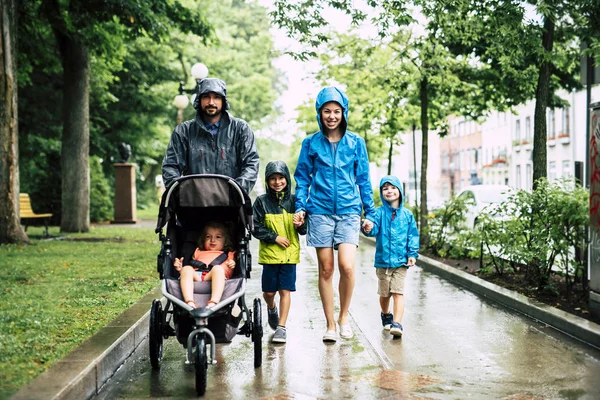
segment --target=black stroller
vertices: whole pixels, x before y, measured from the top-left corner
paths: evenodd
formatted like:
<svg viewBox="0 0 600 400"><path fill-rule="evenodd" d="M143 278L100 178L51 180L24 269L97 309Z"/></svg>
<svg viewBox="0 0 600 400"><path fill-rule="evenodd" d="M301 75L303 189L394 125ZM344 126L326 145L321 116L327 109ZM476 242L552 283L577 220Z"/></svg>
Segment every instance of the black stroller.
<svg viewBox="0 0 600 400"><path fill-rule="evenodd" d="M206 390L208 364L215 364L215 344L230 342L237 333L251 338L254 345L254 367L259 368L262 362L262 329L261 300L255 297L252 312L246 305L245 299L246 279L250 277L251 265L251 255L249 249L252 227L252 205L249 197L232 178L220 175L187 175L176 180L163 195L159 211L156 231L162 243L157 262L157 269L162 281L163 301L154 299L151 309L149 327L149 350L151 363L154 368L159 368L163 349L163 340L173 335L187 350L187 360L195 363L196 393L202 396ZM236 247L236 265L232 276L226 282L222 300L212 308L204 307L210 298L211 282L194 282L194 299L198 307L194 309L183 301L178 278L179 274L173 266L174 258L184 257L184 263L189 260L194 251L201 228L209 221L220 221L230 227L230 235ZM163 236L163 228L166 224L166 232ZM245 323L239 328L242 318Z"/></svg>

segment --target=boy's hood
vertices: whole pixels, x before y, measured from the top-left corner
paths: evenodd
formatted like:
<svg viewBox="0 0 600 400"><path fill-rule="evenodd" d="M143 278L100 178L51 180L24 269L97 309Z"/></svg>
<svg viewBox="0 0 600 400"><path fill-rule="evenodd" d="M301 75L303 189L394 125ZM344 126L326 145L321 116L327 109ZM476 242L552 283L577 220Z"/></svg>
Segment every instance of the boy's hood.
<svg viewBox="0 0 600 400"><path fill-rule="evenodd" d="M343 116L347 125L348 121L348 109L349 101L347 97L344 92L339 89L335 87L326 87L321 90L317 96L315 104L316 114L316 118L318 122L320 130L322 130L320 114L320 111L324 104L333 101L339 103L343 110Z"/></svg>
<svg viewBox="0 0 600 400"><path fill-rule="evenodd" d="M391 207L388 202L384 198L382 192L382 188L385 183L388 183L398 188L400 195L400 202L398 208L402 208L404 203L404 199L403 186L401 182L397 177L390 175L383 177L380 182L379 187L380 198L384 207Z"/></svg>
<svg viewBox="0 0 600 400"><path fill-rule="evenodd" d="M290 194L291 190L290 172L285 162L277 160L269 162L265 168L265 182L267 194L268 193L276 194L269 186L268 181L269 176L273 174L278 173L284 176L286 180L287 184L283 191L284 195L286 196Z"/></svg>

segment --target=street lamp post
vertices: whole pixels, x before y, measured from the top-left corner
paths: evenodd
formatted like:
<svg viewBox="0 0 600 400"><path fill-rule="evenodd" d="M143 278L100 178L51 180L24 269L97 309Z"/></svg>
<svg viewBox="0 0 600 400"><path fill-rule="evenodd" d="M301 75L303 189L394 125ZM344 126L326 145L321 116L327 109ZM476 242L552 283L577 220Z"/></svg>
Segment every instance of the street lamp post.
<svg viewBox="0 0 600 400"><path fill-rule="evenodd" d="M208 68L203 63L197 63L192 66L191 70L191 74L196 81L196 86L191 89L185 89L183 80L179 82L179 93L174 99L174 105L178 108L177 117L177 124L181 124L183 121L183 112L185 108L186 108L190 101L188 97L185 93L194 95L197 91L198 82L208 76ZM192 103L194 99L192 96Z"/></svg>

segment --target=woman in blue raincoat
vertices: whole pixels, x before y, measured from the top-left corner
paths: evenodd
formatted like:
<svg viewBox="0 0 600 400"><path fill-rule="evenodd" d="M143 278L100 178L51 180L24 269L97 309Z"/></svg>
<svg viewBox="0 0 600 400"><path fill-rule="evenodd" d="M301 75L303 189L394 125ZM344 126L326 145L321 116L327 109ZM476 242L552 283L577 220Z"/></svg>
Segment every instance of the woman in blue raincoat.
<svg viewBox="0 0 600 400"><path fill-rule="evenodd" d="M334 317L334 296L333 285L334 263L334 249L338 252L340 310L337 321L340 329L340 337L347 339L354 337L348 318L348 312L355 283L354 272L354 264L363 210L366 218L375 212L369 175L369 161L365 142L363 138L347 130L349 101L344 92L335 87L326 87L319 92L316 101L316 110L320 131L304 139L294 177L296 181L296 205L295 224L300 225L307 219L307 244L316 248L319 271L319 289L327 324L327 329L322 341L334 343L337 339L336 321ZM364 224L373 224L369 221L365 220Z"/></svg>

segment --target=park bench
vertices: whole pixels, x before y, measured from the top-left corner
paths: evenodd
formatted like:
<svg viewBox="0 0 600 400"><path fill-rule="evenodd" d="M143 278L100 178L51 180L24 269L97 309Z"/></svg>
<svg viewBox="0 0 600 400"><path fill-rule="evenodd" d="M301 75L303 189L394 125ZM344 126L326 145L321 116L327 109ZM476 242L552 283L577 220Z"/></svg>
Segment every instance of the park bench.
<svg viewBox="0 0 600 400"><path fill-rule="evenodd" d="M25 230L27 230L29 220L38 219L43 219L45 224L45 235L48 236L48 226L49 220L53 214L49 213L36 214L32 208L29 194L25 193L20 193L20 213L21 223L25 226Z"/></svg>

